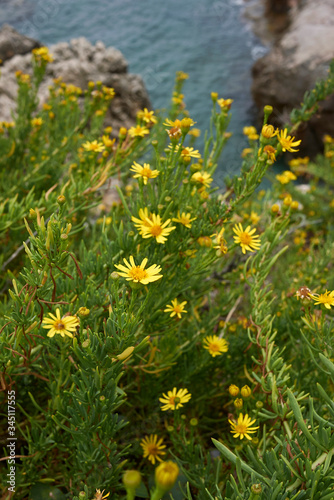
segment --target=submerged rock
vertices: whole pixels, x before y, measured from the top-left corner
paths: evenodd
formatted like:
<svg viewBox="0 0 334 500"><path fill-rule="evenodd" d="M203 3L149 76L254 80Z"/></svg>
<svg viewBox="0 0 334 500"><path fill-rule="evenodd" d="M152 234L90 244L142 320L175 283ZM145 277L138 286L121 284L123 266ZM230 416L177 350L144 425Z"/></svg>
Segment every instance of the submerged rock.
<svg viewBox="0 0 334 500"><path fill-rule="evenodd" d="M47 100L49 92L48 88L54 78L61 77L64 82L81 88L86 89L89 81L101 81L104 85L114 88L116 94L110 105L106 119L106 125L112 125L116 134L121 125L128 128L135 123L137 111L145 107L150 108L150 101L143 81L139 75L127 73L128 63L120 51L112 47L106 48L102 42L98 42L93 46L86 38L73 39L70 43L60 42L48 48L53 57L53 62L48 64L45 78L40 88L38 96L41 105ZM13 120L11 116L14 109L18 86L16 82L15 72L20 71L31 74L31 53L23 54L19 51L9 59L5 61L1 68L0 87L0 120L8 121ZM30 45L29 52L37 45ZM17 37L27 38L15 32Z"/></svg>
<svg viewBox="0 0 334 500"><path fill-rule="evenodd" d="M255 62L252 72L253 76L252 92L254 99L261 111L266 104L273 105L275 112L272 117L276 125L280 126L287 122L291 109L300 105L305 91L312 89L319 79L326 78L330 62L334 57L334 0L320 0L316 3L312 0L306 0L301 10L296 12L288 29L277 42L269 53ZM334 136L334 97L330 97L321 105L319 111L300 132L303 143L302 152L313 155L321 149L323 135L327 133Z"/></svg>

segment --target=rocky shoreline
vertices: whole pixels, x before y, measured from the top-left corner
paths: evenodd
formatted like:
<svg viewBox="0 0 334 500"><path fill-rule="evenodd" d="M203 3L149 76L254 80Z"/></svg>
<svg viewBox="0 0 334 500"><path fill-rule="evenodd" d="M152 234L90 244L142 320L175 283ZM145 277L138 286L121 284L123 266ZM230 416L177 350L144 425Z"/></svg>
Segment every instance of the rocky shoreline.
<svg viewBox="0 0 334 500"><path fill-rule="evenodd" d="M252 73L253 80L252 89L252 94L261 118L264 105L269 104L273 106L275 111L272 117L275 125L281 126L288 122L289 114L294 107L298 107L306 91L312 89L317 81L327 77L329 65L334 56L334 2L330 0L320 0L316 3L312 0L289 0L288 7L290 6L286 26L283 31L269 29L270 25L265 18L269 0L251 0L250 5L253 18L253 26L257 19L263 18L255 33L263 39L263 33L267 33L263 40L271 46L271 50L263 57L257 60L253 66ZM301 153L312 156L322 150L322 140L325 133L334 136L334 95L321 103L318 113L299 132L302 142ZM274 15L271 11L270 18L273 24ZM272 4L276 1L270 0Z"/></svg>
<svg viewBox="0 0 334 500"><path fill-rule="evenodd" d="M111 102L106 118L106 125L112 125L115 133L123 126L129 128L135 124L137 111L145 107L150 108L150 100L141 76L128 73L128 63L120 51L112 47L106 48L102 42L98 42L93 46L87 39L83 38L74 39L69 43L61 42L49 47L54 60L48 65L45 79L40 88L38 96L41 105L45 102L48 96L48 88L52 83L52 79L61 77L65 83L72 84L86 90L89 81L100 81L105 85L115 89L115 97ZM15 75L16 70L31 74L31 49L41 46L39 42L20 34L7 24L0 29L0 57L2 61L0 83L0 120L11 122L18 88Z"/></svg>

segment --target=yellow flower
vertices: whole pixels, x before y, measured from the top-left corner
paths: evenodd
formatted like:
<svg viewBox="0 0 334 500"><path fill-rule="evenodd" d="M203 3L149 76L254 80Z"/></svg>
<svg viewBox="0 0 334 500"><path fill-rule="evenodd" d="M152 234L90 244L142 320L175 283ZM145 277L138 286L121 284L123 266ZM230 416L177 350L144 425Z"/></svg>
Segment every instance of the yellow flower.
<svg viewBox="0 0 334 500"><path fill-rule="evenodd" d="M190 135L197 138L200 137L201 133L201 130L197 128L193 128L193 129L189 131L189 135Z"/></svg>
<svg viewBox="0 0 334 500"><path fill-rule="evenodd" d="M168 118L167 118L163 124L164 126L174 128L180 128L181 124L181 120L177 119L174 121L173 121Z"/></svg>
<svg viewBox="0 0 334 500"><path fill-rule="evenodd" d="M104 151L105 149L105 147L103 143L96 140L90 142L88 141L86 142L82 145L85 150L98 153Z"/></svg>
<svg viewBox="0 0 334 500"><path fill-rule="evenodd" d="M229 420L229 424L230 422L232 428L231 433L232 433L234 438L240 437L241 440L245 437L249 440L253 439L252 438L249 434L255 433L259 426L255 427L251 427L255 423L255 419L251 420L250 416L249 418L247 413L244 417L240 412L240 414L237 423L233 422L234 421Z"/></svg>
<svg viewBox="0 0 334 500"><path fill-rule="evenodd" d="M326 290L326 292L322 294L310 294L310 297L315 301L315 305L319 304L323 304L327 309L331 309L331 306L334 306L334 291L330 292Z"/></svg>
<svg viewBox="0 0 334 500"><path fill-rule="evenodd" d="M113 139L109 139L111 138L107 135L103 135L102 138L103 144L104 144L106 148L111 148L114 144L116 140L115 138Z"/></svg>
<svg viewBox="0 0 334 500"><path fill-rule="evenodd" d="M189 75L186 73L182 71L177 71L176 74L176 80L179 81L185 80L189 78Z"/></svg>
<svg viewBox="0 0 334 500"><path fill-rule="evenodd" d="M138 178L142 177L143 179L144 185L147 185L147 181L151 178L155 178L159 175L159 171L157 170L153 170L151 169L149 164L145 163L144 162L144 166L142 166L136 162L134 160L134 163L130 169L132 171L137 173L132 177L137 178Z"/></svg>
<svg viewBox="0 0 334 500"><path fill-rule="evenodd" d="M191 215L192 214L183 212L181 216L180 213L180 211L178 211L177 218L172 218L173 223L174 222L177 222L184 225L185 227L190 228L191 228L191 222L195 220L196 220L197 217L191 218Z"/></svg>
<svg viewBox="0 0 334 500"><path fill-rule="evenodd" d="M241 223L235 225L233 229L236 235L234 238L235 243L240 245L242 249L242 253L245 254L247 250L253 252L259 249L261 243L258 235L253 234L256 232L256 228L250 229L249 225L244 231Z"/></svg>
<svg viewBox="0 0 334 500"><path fill-rule="evenodd" d="M191 394L189 393L187 389L178 389L174 387L172 391L168 391L166 396L163 392L163 397L158 400L165 405L161 407L161 411L166 411L170 409L173 410L183 407L183 404L188 402L191 398Z"/></svg>
<svg viewBox="0 0 334 500"><path fill-rule="evenodd" d="M170 227L166 227L170 223L171 219L169 219L162 223L160 216L155 214L151 214L151 219L147 218L139 227L137 226L142 237L146 239L147 238L155 238L157 243L164 244L168 237L170 232L176 228L175 226ZM134 218L131 219L134 220Z"/></svg>
<svg viewBox="0 0 334 500"><path fill-rule="evenodd" d="M186 147L181 146L182 150L181 153L181 157L184 158L201 158L201 155L198 150L194 150L194 148L190 147L184 148ZM175 151L178 152L180 148L180 144L175 147ZM173 147L172 145L168 145L169 149L173 149Z"/></svg>
<svg viewBox="0 0 334 500"><path fill-rule="evenodd" d="M43 123L43 119L39 117L38 117L31 119L31 125L35 127L40 127Z"/></svg>
<svg viewBox="0 0 334 500"><path fill-rule="evenodd" d="M204 339L203 343L203 347L208 350L211 356L214 357L218 356L228 351L228 344L226 340L215 335L211 336L208 336Z"/></svg>
<svg viewBox="0 0 334 500"><path fill-rule="evenodd" d="M241 157L244 158L253 152L253 149L249 148L244 148L241 154Z"/></svg>
<svg viewBox="0 0 334 500"><path fill-rule="evenodd" d="M143 137L148 134L149 134L149 129L143 126L137 125L135 127L131 127L128 132L130 136L130 137L134 138L135 137Z"/></svg>
<svg viewBox="0 0 334 500"><path fill-rule="evenodd" d="M236 397L239 393L239 387L233 384L230 385L228 390L230 395L234 397Z"/></svg>
<svg viewBox="0 0 334 500"><path fill-rule="evenodd" d="M252 224L256 225L260 219L260 217L256 212L252 211L250 217L249 217L252 223Z"/></svg>
<svg viewBox="0 0 334 500"><path fill-rule="evenodd" d="M202 184L202 186L209 188L213 180L211 176L206 172L196 172L192 175L191 180L197 183Z"/></svg>
<svg viewBox="0 0 334 500"><path fill-rule="evenodd" d="M53 58L51 54L49 54L49 51L47 47L39 47L41 48L36 48L32 50L33 55L36 62L40 62L43 61L48 62L52 62L53 60Z"/></svg>
<svg viewBox="0 0 334 500"><path fill-rule="evenodd" d="M165 451L161 451L167 446L163 444L163 440L161 437L158 441L158 437L155 433L154 435L146 436L141 441L140 445L143 449L143 457L145 458L147 457L150 462L154 465L157 459L160 463L162 460L159 455L165 455L166 453Z"/></svg>
<svg viewBox="0 0 334 500"><path fill-rule="evenodd" d="M264 125L261 132L262 136L268 139L273 137L275 135L275 131L273 125Z"/></svg>
<svg viewBox="0 0 334 500"><path fill-rule="evenodd" d="M294 174L290 171L284 171L282 174L276 175L276 179L282 184L286 184L290 182L292 180L296 180L297 178L295 174Z"/></svg>
<svg viewBox="0 0 334 500"><path fill-rule="evenodd" d="M244 135L248 136L251 135L256 135L257 133L257 131L255 127L253 126L246 126L248 127L244 127L243 130Z"/></svg>
<svg viewBox="0 0 334 500"><path fill-rule="evenodd" d="M133 497L129 496L129 498L134 498L135 496L135 490L140 486L141 482L141 475L139 471L135 470L128 470L124 472L122 479L125 488L132 496Z"/></svg>
<svg viewBox="0 0 334 500"><path fill-rule="evenodd" d="M222 98L217 100L218 105L222 108L225 108L230 109L232 102L233 104L233 99L224 99Z"/></svg>
<svg viewBox="0 0 334 500"><path fill-rule="evenodd" d="M152 221L152 214L149 213L147 207L143 208L145 209L139 209L139 219L133 216L132 217L131 219L134 223L140 234L142 234L142 229L141 231L142 226L148 226L149 228L149 221Z"/></svg>
<svg viewBox="0 0 334 500"><path fill-rule="evenodd" d="M79 326L79 322L78 318L74 316L70 316L60 317L60 311L58 307L56 310L56 316L50 313L49 314L50 318L44 318L42 324L43 328L50 330L47 335L48 337L52 338L56 333L61 335L63 337L67 336L73 338L72 332L76 331L77 326Z"/></svg>
<svg viewBox="0 0 334 500"><path fill-rule="evenodd" d="M187 312L184 308L187 303L187 301L181 302L183 303L178 303L177 297L176 299L172 300L172 305L167 305L165 310L163 311L168 313L171 312L170 317L174 317L176 315L180 320L181 318L181 314L183 313L187 313Z"/></svg>
<svg viewBox="0 0 334 500"><path fill-rule="evenodd" d="M252 393L252 392L249 386L247 385L246 385L241 388L241 396L244 398L249 398Z"/></svg>
<svg viewBox="0 0 334 500"><path fill-rule="evenodd" d="M301 142L301 140L295 141L294 140L295 138L289 135L287 135L288 131L286 127L283 131L276 131L277 137L282 147L282 149L285 153L285 151L294 152L299 151L296 149L292 148L298 146Z"/></svg>
<svg viewBox="0 0 334 500"><path fill-rule="evenodd" d="M148 283L156 281L162 277L160 273L162 267L155 265L155 264L146 269L145 268L148 260L146 257L139 266L135 264L133 256L129 256L130 263L124 258L123 260L126 266L120 264L114 266L123 272L118 272L119 275L126 278L127 281L132 281L135 283L140 283L146 286Z"/></svg>
<svg viewBox="0 0 334 500"><path fill-rule="evenodd" d="M263 150L267 155L268 159L275 163L276 160L276 149L273 147L269 145L266 145L263 149Z"/></svg>
<svg viewBox="0 0 334 500"><path fill-rule="evenodd" d="M139 119L144 121L147 123L157 123L157 119L154 115L154 111L148 111L147 107L146 109L145 107L144 110L142 110L138 111L137 116Z"/></svg>
<svg viewBox="0 0 334 500"><path fill-rule="evenodd" d="M179 467L174 462L169 461L163 462L156 468L155 473L155 480L157 487L161 492L160 498L163 496L163 492L166 492L171 489L174 485L179 474Z"/></svg>

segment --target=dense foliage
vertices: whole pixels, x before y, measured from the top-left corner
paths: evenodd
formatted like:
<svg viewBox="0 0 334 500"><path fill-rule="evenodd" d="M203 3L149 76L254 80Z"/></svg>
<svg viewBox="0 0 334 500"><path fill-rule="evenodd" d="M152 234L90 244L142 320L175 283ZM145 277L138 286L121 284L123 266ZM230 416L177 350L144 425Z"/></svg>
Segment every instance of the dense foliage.
<svg viewBox="0 0 334 500"><path fill-rule="evenodd" d="M300 142L293 137L300 123L316 112L318 103L334 90L333 72L306 96L301 108L293 112L285 130L278 131L270 123L271 106L266 106L262 131L246 126L240 173L228 180L223 193L211 187L220 154L231 133L227 131L232 101L212 93L213 109L202 155L194 147L199 133L184 106L182 87L187 75L178 72L170 110L166 116L140 110L136 127L115 131L103 125L105 113L115 92L93 81L85 91L56 79L47 102L40 106L36 94L51 56L45 48L34 50L32 75L17 74L19 90L14 123L2 122L0 131L1 283L1 439L7 466L0 474L5 498L57 499L136 498L213 499L333 500L334 406L333 319L334 295L333 254L334 232L334 138L325 136L325 153L314 161L296 156ZM284 151L293 152L289 170L275 176L273 164ZM272 181L268 190L258 188L265 175Z"/></svg>

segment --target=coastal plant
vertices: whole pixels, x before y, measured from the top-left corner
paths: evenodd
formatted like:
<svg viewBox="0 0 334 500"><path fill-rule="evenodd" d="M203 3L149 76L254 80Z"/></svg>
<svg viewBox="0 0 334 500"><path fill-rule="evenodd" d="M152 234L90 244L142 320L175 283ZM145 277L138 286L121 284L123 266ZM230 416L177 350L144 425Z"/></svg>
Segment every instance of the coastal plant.
<svg viewBox="0 0 334 500"><path fill-rule="evenodd" d="M17 74L19 89L13 122L0 124L1 213L2 265L0 337L2 445L7 466L1 474L4 498L117 499L147 498L253 500L329 500L333 497L334 393L333 332L334 283L332 275L334 164L334 138L324 136L324 154L313 160L296 156L302 141L295 137L299 124L308 119L333 89L333 66L326 81L319 83L281 131L270 125L271 106L265 106L262 128L246 127L240 172L227 179L224 191L212 186L221 155L231 133L228 129L233 101L212 92L211 120L202 153L196 147L197 130L185 107L183 89L187 74L178 72L168 114L139 109L134 127L115 130L103 120L116 92L99 82L90 82L86 91L55 79L47 101L40 105L36 95L51 56L45 47L34 50L30 75ZM285 151L294 155L281 173L275 163ZM270 187L261 190L264 177L270 180ZM106 196L113 189L112 203Z"/></svg>

